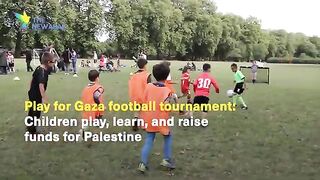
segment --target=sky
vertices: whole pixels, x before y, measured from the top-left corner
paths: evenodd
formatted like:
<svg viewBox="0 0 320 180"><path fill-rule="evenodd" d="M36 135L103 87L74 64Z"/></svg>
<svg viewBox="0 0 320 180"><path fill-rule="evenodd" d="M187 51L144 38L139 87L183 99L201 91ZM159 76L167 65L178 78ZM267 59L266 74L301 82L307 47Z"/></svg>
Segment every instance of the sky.
<svg viewBox="0 0 320 180"><path fill-rule="evenodd" d="M218 12L226 13L230 13L242 16L244 18L251 16L257 17L261 21L262 29L283 29L289 32L300 32L312 37L314 35L320 36L320 22L319 24L320 12L319 10L320 6L320 0L257 0L213 0L216 4L218 8Z"/></svg>

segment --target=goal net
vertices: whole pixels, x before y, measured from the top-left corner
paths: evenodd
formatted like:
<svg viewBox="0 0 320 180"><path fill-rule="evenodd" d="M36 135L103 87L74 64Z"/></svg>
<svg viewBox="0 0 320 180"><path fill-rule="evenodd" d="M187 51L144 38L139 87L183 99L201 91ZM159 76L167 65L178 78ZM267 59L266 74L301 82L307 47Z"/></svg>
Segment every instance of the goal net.
<svg viewBox="0 0 320 180"><path fill-rule="evenodd" d="M270 71L269 67L258 67L256 75L256 83L265 83L269 84L270 82ZM249 67L245 66L241 66L240 69L240 70L244 75L246 78L246 82L252 82L253 75L252 70L250 66Z"/></svg>

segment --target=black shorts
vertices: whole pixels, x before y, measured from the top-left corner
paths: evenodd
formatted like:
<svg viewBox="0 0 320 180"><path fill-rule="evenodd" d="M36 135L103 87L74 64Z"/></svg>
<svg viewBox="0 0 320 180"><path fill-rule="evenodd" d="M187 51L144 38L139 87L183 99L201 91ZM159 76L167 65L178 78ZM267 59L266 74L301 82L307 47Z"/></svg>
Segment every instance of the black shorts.
<svg viewBox="0 0 320 180"><path fill-rule="evenodd" d="M28 92L29 100L31 101L35 101L37 107L37 104L41 104L42 103L42 99L41 95L37 95L36 93L32 93L31 91ZM28 116L33 117L30 119L28 119L28 123L29 123L33 122L35 117L38 118L40 118L41 114L41 111L33 110L33 108L29 108ZM26 127L28 132L32 134L38 133L37 132L36 126L32 125L33 126L28 126Z"/></svg>
<svg viewBox="0 0 320 180"><path fill-rule="evenodd" d="M14 63L9 63L9 67L14 67Z"/></svg>
<svg viewBox="0 0 320 180"><path fill-rule="evenodd" d="M234 89L234 92L240 95L241 94L243 93L244 89L243 87L244 83L243 82L241 83L237 83Z"/></svg>
<svg viewBox="0 0 320 180"><path fill-rule="evenodd" d="M193 105L194 104L200 104L198 105L204 104L208 104L209 102L209 98L205 96L198 96L194 97ZM207 112L208 111L204 109L203 112Z"/></svg>

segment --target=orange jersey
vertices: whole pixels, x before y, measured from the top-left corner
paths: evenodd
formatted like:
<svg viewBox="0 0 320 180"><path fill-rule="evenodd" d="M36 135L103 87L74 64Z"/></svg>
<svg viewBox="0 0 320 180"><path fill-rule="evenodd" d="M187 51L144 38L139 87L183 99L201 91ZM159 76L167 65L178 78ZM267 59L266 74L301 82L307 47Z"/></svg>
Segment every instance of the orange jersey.
<svg viewBox="0 0 320 180"><path fill-rule="evenodd" d="M99 91L101 94L99 98L100 105L102 102L103 104L103 99L102 95L104 91L103 87L99 84L95 83L96 84L90 84L83 89L82 96L81 101L82 99L83 104L88 104L92 105L97 104L94 99L94 93L97 91ZM94 119L102 115L104 113L101 111L83 111L82 114L82 118L85 119L90 119L90 118Z"/></svg>
<svg viewBox="0 0 320 180"><path fill-rule="evenodd" d="M171 80L166 80L165 82L165 86L169 88L171 93L175 93L175 90L173 86L173 81Z"/></svg>
<svg viewBox="0 0 320 180"><path fill-rule="evenodd" d="M167 98L171 96L171 91L169 88L162 84L158 83L148 83L144 92L144 103L155 102L156 106L156 107L155 111L145 111L141 112L141 117L147 124L148 122L148 126L145 130L148 132L158 132L162 134L163 135L169 135L170 131L169 127L167 126L152 126L152 120L155 119L160 120L158 119L163 119L168 120L169 118L169 112L165 111L161 111L160 106L160 102L165 102Z"/></svg>
<svg viewBox="0 0 320 180"><path fill-rule="evenodd" d="M143 71L135 73L135 74L131 76L128 83L129 95L130 101L132 102L136 101L138 103L142 103L143 99L143 97L144 91L147 85L148 79L148 78L150 75L148 72L143 70Z"/></svg>

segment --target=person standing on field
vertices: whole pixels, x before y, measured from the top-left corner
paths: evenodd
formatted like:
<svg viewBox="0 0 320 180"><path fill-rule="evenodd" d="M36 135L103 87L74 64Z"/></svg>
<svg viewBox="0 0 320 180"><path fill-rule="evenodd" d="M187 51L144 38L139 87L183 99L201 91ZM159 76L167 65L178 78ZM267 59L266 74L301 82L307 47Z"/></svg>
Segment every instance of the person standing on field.
<svg viewBox="0 0 320 180"><path fill-rule="evenodd" d="M254 60L253 59L251 68L252 74L252 83L255 84L256 82L257 74L258 66L256 61Z"/></svg>
<svg viewBox="0 0 320 180"><path fill-rule="evenodd" d="M71 59L74 76L75 75L77 74L77 66L76 68L77 60L77 54L75 50L73 49L72 48L71 55Z"/></svg>
<svg viewBox="0 0 320 180"><path fill-rule="evenodd" d="M98 60L98 57L96 52L95 50L93 54L94 64L96 64Z"/></svg>
<svg viewBox="0 0 320 180"><path fill-rule="evenodd" d="M32 55L32 50L31 49L27 49L26 54L26 58L27 72L33 72L33 68L31 67Z"/></svg>
<svg viewBox="0 0 320 180"><path fill-rule="evenodd" d="M69 48L68 48L64 51L63 55L62 55L65 67L65 75L68 75L70 71L70 64L71 54Z"/></svg>
<svg viewBox="0 0 320 180"><path fill-rule="evenodd" d="M144 59L147 60L147 56L144 50L142 50L139 54L138 58L140 59Z"/></svg>
<svg viewBox="0 0 320 180"><path fill-rule="evenodd" d="M37 104L48 103L48 98L46 92L48 81L49 69L53 67L55 64L54 55L48 52L44 52L41 58L41 65L36 68L32 76L32 79L30 83L30 88L28 92L29 101L35 102L35 106L39 106ZM33 122L35 118L40 118L41 114L41 111L35 110L32 109L34 108L30 108L28 114L30 118L28 122L28 124L32 123ZM27 126L27 131L31 134L35 134L39 131L36 126L32 125L33 126Z"/></svg>
<svg viewBox="0 0 320 180"><path fill-rule="evenodd" d="M9 72L14 73L15 72L14 65L14 57L12 52L10 51L9 50L7 57L8 64L9 68Z"/></svg>
<svg viewBox="0 0 320 180"><path fill-rule="evenodd" d="M0 55L0 74L7 74L7 52L5 51L3 52L1 52Z"/></svg>

